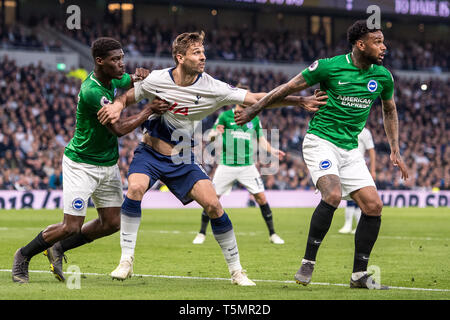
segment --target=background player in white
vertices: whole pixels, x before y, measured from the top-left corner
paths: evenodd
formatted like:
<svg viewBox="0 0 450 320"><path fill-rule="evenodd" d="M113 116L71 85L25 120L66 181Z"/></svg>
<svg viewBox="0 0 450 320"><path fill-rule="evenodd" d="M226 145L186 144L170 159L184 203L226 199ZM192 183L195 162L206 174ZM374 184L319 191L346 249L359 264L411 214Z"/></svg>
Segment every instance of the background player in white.
<svg viewBox="0 0 450 320"><path fill-rule="evenodd" d="M376 177L376 154L373 140L372 135L369 129L364 128L358 136L358 149L364 157L367 150L369 154L369 168L371 176L375 181ZM361 214L361 210L359 206L353 201L347 199L347 204L345 210L345 222L343 227L339 231L339 233L346 234L350 233L354 234L356 232L356 228L352 230L353 219L354 217L357 225L359 221Z"/></svg>
<svg viewBox="0 0 450 320"><path fill-rule="evenodd" d="M99 111L98 116L101 123L115 122L123 108L146 98L150 100L157 96L171 104L170 110L160 117L151 117L145 125L146 132L130 166L128 181L129 188L121 212L121 242L122 254L120 264L111 274L112 278L125 279L132 275L136 239L141 217L141 201L147 189L159 179L166 184L173 194L185 204L195 199L205 210L210 217L214 236L221 248L228 266L233 284L244 285L255 285L246 275L241 266L236 240L231 222L220 203L210 180L198 164L194 163L191 148L191 140L196 122L201 120L224 105L237 104L252 105L265 94L257 94L233 87L215 79L204 72L206 58L203 44L204 32L201 33L183 33L174 40L172 47L172 54L177 67L153 71L147 78L109 105ZM297 105L316 112L316 107L324 104L325 97L286 97L277 105ZM184 151L182 160L178 146L182 145Z"/></svg>
<svg viewBox="0 0 450 320"><path fill-rule="evenodd" d="M237 105L232 109L222 112L217 119L209 135L209 140L214 140L220 135L222 144L220 158L220 162L216 169L213 179L213 184L217 194L218 198L230 191L236 181L243 185L254 197L260 208L262 216L266 224L269 231L269 240L275 244L284 244L284 240L275 233L272 211L264 193L264 184L258 171L254 163L254 154L253 145L258 144L264 150L281 160L286 155L283 151L273 148L267 140L264 135L259 117L255 117L251 122L243 126L238 126L234 121L234 115L235 111L240 111L244 107ZM204 210L201 216L201 227L199 232L194 239L192 244L202 244L206 238L206 231L210 218ZM248 90L247 86L239 85L236 87Z"/></svg>

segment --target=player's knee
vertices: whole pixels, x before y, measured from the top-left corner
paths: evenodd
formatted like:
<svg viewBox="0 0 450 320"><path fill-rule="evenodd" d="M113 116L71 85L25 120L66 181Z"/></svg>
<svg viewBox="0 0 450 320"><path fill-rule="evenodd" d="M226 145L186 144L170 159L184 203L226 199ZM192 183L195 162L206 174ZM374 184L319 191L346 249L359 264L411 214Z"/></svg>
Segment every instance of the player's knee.
<svg viewBox="0 0 450 320"><path fill-rule="evenodd" d="M137 199L142 199L147 189L147 186L141 184L133 183L128 186L127 196L130 198Z"/></svg>
<svg viewBox="0 0 450 320"><path fill-rule="evenodd" d="M62 226L61 231L64 237L67 238L81 232L81 226L76 224L70 224L64 223Z"/></svg>
<svg viewBox="0 0 450 320"><path fill-rule="evenodd" d="M339 206L342 196L341 191L337 189L335 189L322 195L322 199L327 203L335 207Z"/></svg>
<svg viewBox="0 0 450 320"><path fill-rule="evenodd" d="M222 213L223 212L222 207L219 201L210 201L212 202L208 202L204 207L205 212L207 213L210 218L215 218L219 217Z"/></svg>
<svg viewBox="0 0 450 320"><path fill-rule="evenodd" d="M381 215L382 210L383 206L381 199L377 199L369 202L366 205L366 207L364 211L365 214L373 216L377 216Z"/></svg>

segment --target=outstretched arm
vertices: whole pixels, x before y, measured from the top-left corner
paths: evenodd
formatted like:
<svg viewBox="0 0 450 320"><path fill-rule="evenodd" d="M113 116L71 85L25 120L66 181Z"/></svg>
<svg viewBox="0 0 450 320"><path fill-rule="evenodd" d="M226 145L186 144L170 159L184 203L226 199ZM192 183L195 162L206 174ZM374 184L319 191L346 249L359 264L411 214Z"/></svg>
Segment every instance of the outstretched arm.
<svg viewBox="0 0 450 320"><path fill-rule="evenodd" d="M272 147L271 145L264 136L261 136L258 141L261 147L268 152L281 160L284 158L285 154L286 153L278 149Z"/></svg>
<svg viewBox="0 0 450 320"><path fill-rule="evenodd" d="M113 124L109 123L105 125L112 133L119 137L129 133L138 127L147 120L150 115L155 113L160 114L166 112L170 105L166 102L157 98L150 103L145 106L142 111L135 115L125 118L119 118L118 121Z"/></svg>
<svg viewBox="0 0 450 320"><path fill-rule="evenodd" d="M299 74L286 83L279 86L274 89L267 94L261 99L257 102L251 106L246 108L235 116L235 120L238 125L242 125L246 123L252 119L264 109L272 105L276 105L278 103L283 103L281 101L291 94L305 89L309 87L306 81L300 72Z"/></svg>
<svg viewBox="0 0 450 320"><path fill-rule="evenodd" d="M382 100L383 121L385 130L391 150L390 158L394 166L398 166L401 171L403 180L408 178L408 172L405 164L400 154L398 136L398 118L395 101L393 97L388 100Z"/></svg>

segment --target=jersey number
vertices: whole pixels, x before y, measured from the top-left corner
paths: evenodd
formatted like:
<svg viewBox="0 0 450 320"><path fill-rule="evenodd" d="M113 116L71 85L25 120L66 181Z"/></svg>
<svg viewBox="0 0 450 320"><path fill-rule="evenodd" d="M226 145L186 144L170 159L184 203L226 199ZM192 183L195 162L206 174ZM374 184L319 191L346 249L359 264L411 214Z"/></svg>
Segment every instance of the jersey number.
<svg viewBox="0 0 450 320"><path fill-rule="evenodd" d="M178 104L175 102L169 109L169 111L173 111L174 114L178 114L177 113L187 116L188 114L189 108L187 107L182 107L175 110L175 108Z"/></svg>

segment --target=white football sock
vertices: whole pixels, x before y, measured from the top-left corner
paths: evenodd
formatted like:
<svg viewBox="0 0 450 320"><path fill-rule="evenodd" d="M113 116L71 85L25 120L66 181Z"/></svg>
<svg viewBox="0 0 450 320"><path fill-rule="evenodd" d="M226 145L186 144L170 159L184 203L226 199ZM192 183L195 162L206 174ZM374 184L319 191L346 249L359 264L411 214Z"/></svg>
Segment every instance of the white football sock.
<svg viewBox="0 0 450 320"><path fill-rule="evenodd" d="M216 240L221 248L230 272L231 273L237 270L241 270L242 268L240 261L239 253L237 243L233 229L232 229L224 233L217 234L213 233Z"/></svg>
<svg viewBox="0 0 450 320"><path fill-rule="evenodd" d="M141 219L141 217L132 217L122 214L121 215L121 222L120 239L120 243L122 251L121 261L130 259L134 254L136 243L137 235Z"/></svg>
<svg viewBox="0 0 450 320"><path fill-rule="evenodd" d="M361 215L361 209L358 207L357 207L354 209L354 213L353 214L355 218L356 222L356 226L358 225Z"/></svg>
<svg viewBox="0 0 450 320"><path fill-rule="evenodd" d="M345 219L344 228L351 229L352 227L353 217L354 209L356 208L347 206L345 209Z"/></svg>

